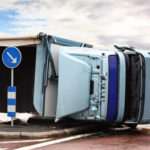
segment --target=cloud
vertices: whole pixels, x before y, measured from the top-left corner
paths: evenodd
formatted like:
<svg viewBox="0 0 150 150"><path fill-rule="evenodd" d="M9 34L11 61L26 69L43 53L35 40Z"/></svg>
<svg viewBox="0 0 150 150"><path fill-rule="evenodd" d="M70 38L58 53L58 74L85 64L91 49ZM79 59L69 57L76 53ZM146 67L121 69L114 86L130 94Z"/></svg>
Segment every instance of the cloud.
<svg viewBox="0 0 150 150"><path fill-rule="evenodd" d="M112 0L78 0L74 1L66 0L31 0L7 0L7 6L5 0L0 0L1 4L0 11L4 13L7 19L3 18L0 19L0 23L2 24L6 22L9 24L6 27L1 25L0 28L3 33L10 34L23 34L25 35L30 34L34 34L42 31L54 35L74 40L82 41L88 43L96 45L96 47L102 47L107 48L112 46L117 43L129 43L130 45L134 45L141 48L149 48L150 46L149 41L150 37L150 33L149 29L150 25L149 17L150 9L149 0L142 1L138 0L128 0L124 1L122 0L115 2ZM0 12L0 16L2 15Z"/></svg>

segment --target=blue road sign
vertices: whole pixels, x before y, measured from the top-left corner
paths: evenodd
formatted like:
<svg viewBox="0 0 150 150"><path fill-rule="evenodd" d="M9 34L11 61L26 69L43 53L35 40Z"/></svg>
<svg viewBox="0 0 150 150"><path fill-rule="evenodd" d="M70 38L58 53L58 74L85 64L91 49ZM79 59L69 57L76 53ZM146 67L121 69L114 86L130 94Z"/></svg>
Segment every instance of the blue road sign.
<svg viewBox="0 0 150 150"><path fill-rule="evenodd" d="M20 64L22 56L20 50L18 48L14 47L9 47L5 49L2 55L2 59L5 66L9 68L15 68Z"/></svg>

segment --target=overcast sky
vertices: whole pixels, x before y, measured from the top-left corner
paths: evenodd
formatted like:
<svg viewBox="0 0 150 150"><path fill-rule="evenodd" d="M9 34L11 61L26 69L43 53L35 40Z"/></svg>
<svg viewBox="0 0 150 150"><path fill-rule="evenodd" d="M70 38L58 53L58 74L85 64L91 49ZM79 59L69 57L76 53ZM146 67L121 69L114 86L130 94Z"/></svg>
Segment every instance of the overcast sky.
<svg viewBox="0 0 150 150"><path fill-rule="evenodd" d="M138 48L146 49L150 49L150 0L98 0L0 0L0 36L17 35L21 35L36 34L40 32L45 32L57 36L88 43L93 44L97 47L102 48L112 48L114 44L128 44Z"/></svg>

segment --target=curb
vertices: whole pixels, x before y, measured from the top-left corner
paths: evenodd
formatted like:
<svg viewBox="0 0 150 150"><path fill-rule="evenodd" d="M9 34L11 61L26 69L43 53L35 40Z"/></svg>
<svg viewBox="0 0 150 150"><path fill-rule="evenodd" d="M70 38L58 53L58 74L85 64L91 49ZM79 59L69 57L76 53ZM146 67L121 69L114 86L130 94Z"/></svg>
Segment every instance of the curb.
<svg viewBox="0 0 150 150"><path fill-rule="evenodd" d="M141 131L150 132L150 125L138 125L137 128L138 129Z"/></svg>
<svg viewBox="0 0 150 150"><path fill-rule="evenodd" d="M50 131L42 132L0 132L0 138L11 139L21 138L36 139L45 138L56 137L73 135L81 133L97 131L102 129L103 128L99 126L101 125L95 125L91 124L93 125L84 125L76 127L66 129L62 129Z"/></svg>

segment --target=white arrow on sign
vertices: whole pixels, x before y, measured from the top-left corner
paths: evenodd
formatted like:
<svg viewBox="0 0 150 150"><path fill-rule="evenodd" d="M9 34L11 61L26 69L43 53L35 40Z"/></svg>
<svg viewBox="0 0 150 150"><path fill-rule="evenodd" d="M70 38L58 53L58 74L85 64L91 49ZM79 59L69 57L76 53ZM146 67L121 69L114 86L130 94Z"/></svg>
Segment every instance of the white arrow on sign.
<svg viewBox="0 0 150 150"><path fill-rule="evenodd" d="M8 52L7 51L7 55L12 59L12 63L17 63L17 58L13 58L11 54Z"/></svg>

